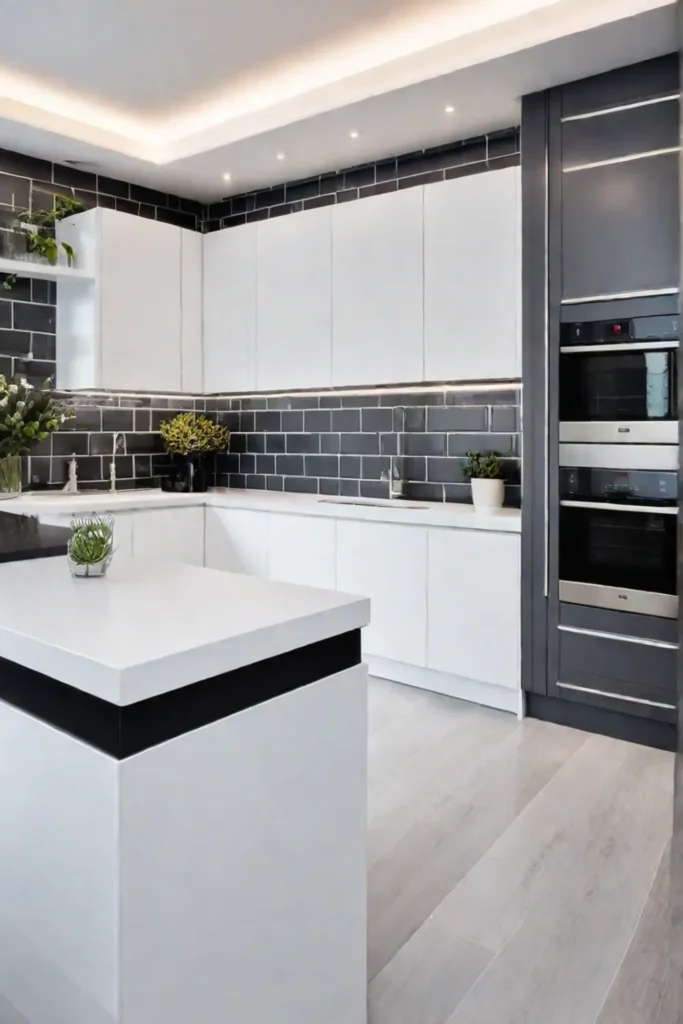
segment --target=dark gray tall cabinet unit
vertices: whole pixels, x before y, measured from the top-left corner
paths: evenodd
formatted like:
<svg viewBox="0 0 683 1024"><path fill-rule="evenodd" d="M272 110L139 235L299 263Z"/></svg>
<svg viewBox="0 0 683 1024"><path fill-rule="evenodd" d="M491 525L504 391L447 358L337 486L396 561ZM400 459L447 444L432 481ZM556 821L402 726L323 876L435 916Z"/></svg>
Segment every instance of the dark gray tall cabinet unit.
<svg viewBox="0 0 683 1024"><path fill-rule="evenodd" d="M677 620L561 601L559 582L560 465L559 406L560 350L563 323L677 315L679 307L679 76L677 53L524 98L522 126L523 255L523 396L522 677L530 715L670 749L675 748Z"/></svg>

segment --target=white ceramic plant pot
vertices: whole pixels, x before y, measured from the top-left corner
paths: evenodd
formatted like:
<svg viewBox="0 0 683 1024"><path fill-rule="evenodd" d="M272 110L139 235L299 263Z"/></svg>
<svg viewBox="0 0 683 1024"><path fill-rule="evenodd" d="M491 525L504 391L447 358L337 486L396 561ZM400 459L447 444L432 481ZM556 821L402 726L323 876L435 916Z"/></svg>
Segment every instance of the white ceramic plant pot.
<svg viewBox="0 0 683 1024"><path fill-rule="evenodd" d="M504 481L501 479L479 478L473 478L471 481L473 503L476 509L482 511L493 511L502 507L504 499Z"/></svg>

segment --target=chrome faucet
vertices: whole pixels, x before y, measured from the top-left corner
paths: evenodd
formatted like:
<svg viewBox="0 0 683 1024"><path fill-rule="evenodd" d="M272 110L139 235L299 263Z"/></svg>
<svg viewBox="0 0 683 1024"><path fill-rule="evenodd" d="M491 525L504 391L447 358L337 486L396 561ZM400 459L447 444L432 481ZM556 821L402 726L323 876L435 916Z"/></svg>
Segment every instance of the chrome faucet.
<svg viewBox="0 0 683 1024"><path fill-rule="evenodd" d="M395 431L398 437L397 446L397 454L390 459L390 469L388 473L386 471L381 474L381 480L389 482L389 495L390 499L399 499L404 497L404 482L402 473L399 469L399 464L402 470L403 446L402 441L405 424L405 409L401 407L395 410L399 421L394 423Z"/></svg>
<svg viewBox="0 0 683 1024"><path fill-rule="evenodd" d="M119 431L113 433L113 441L112 460L110 464L110 492L116 492L116 478L115 457L119 449L119 440L121 443L120 447L124 455L126 451L125 440L125 434Z"/></svg>

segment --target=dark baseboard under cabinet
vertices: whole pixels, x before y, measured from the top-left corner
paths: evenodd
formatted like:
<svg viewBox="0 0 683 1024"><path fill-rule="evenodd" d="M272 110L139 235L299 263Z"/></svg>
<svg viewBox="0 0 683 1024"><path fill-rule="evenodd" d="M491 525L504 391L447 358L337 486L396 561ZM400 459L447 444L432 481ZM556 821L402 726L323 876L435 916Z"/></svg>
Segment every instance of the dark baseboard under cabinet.
<svg viewBox="0 0 683 1024"><path fill-rule="evenodd" d="M660 749L675 752L677 745L677 728L672 711L670 721L655 720L579 702L528 692L526 696L526 708L528 716L578 729Z"/></svg>

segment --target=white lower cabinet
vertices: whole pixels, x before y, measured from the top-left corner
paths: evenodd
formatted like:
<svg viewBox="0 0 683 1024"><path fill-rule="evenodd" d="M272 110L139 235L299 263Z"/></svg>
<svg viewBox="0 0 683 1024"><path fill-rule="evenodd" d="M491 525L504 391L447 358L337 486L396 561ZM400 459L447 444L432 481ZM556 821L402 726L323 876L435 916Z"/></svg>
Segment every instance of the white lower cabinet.
<svg viewBox="0 0 683 1024"><path fill-rule="evenodd" d="M246 574L264 578L268 576L268 514L247 510L232 510L217 508L207 508L205 524L205 566L209 568Z"/></svg>
<svg viewBox="0 0 683 1024"><path fill-rule="evenodd" d="M268 575L271 580L299 584L326 589L336 589L336 520L293 515L268 515Z"/></svg>
<svg viewBox="0 0 683 1024"><path fill-rule="evenodd" d="M200 566L204 566L204 509L200 507L186 507L182 508L168 508L136 512L133 518L133 557L146 557L172 560Z"/></svg>
<svg viewBox="0 0 683 1024"><path fill-rule="evenodd" d="M120 557L121 556L128 558L133 557L134 543L134 529L135 513L131 512L118 512L113 515L115 520L114 527L114 536L115 554Z"/></svg>
<svg viewBox="0 0 683 1024"><path fill-rule="evenodd" d="M420 527L340 520L337 524L337 590L369 597L371 601L371 624L364 630L363 653L417 666L426 666L427 609L427 531Z"/></svg>
<svg viewBox="0 0 683 1024"><path fill-rule="evenodd" d="M428 533L428 600L429 606L427 660L428 668L481 682L516 688L520 686L520 539L518 535L450 529L430 529Z"/></svg>

